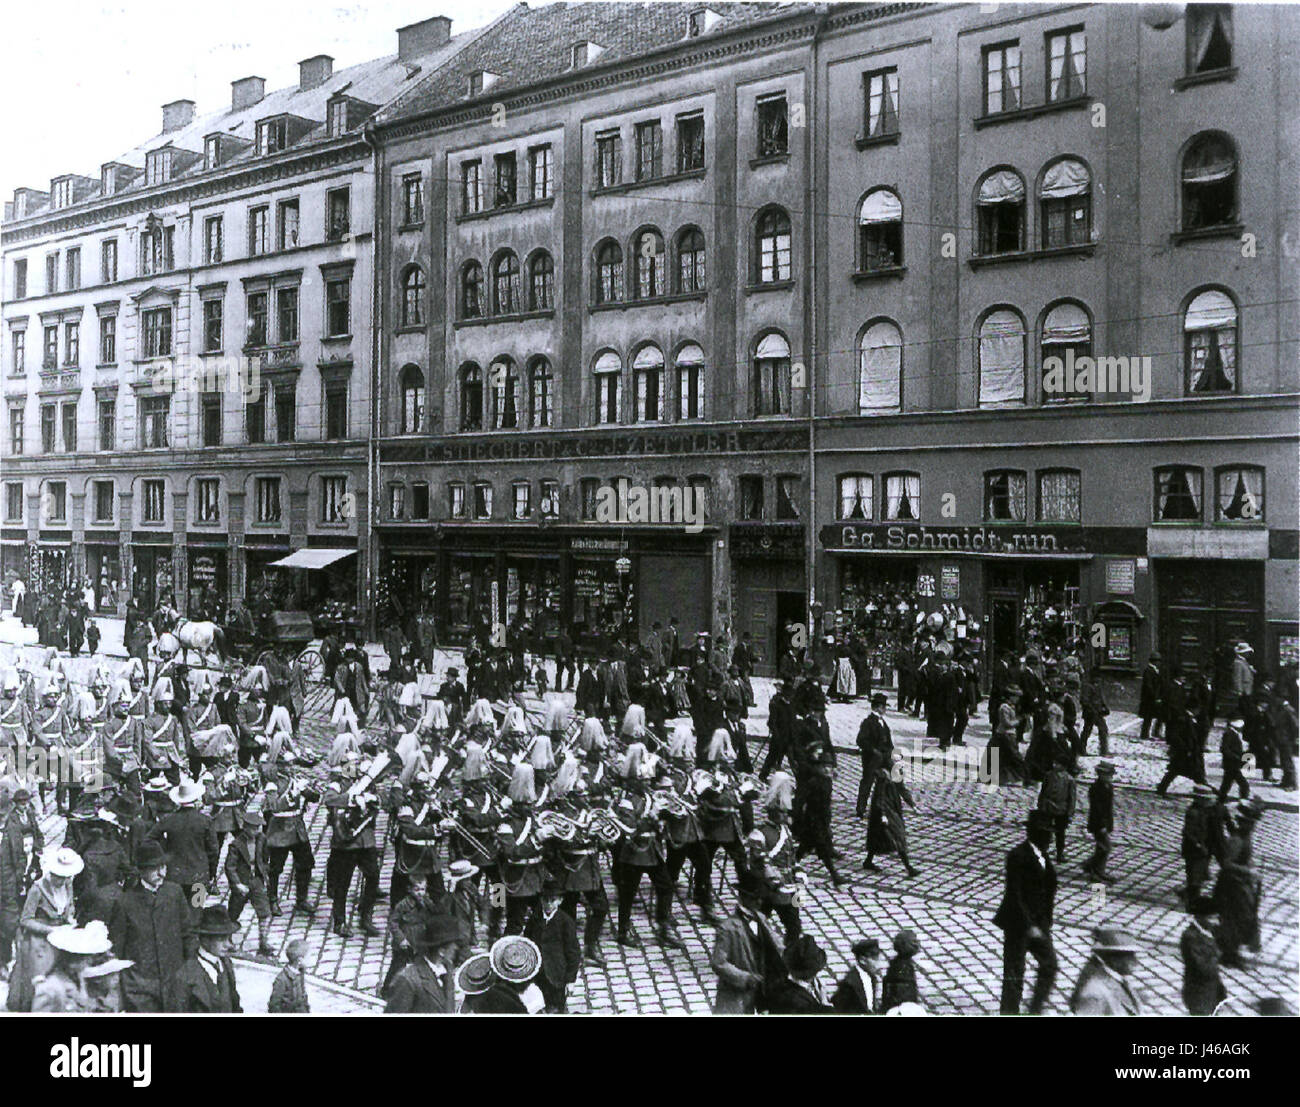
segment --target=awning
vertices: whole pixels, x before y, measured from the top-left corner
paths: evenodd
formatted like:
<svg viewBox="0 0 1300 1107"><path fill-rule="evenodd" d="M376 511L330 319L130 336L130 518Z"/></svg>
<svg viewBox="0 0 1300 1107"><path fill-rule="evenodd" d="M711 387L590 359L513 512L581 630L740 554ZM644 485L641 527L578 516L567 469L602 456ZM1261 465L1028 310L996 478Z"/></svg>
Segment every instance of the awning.
<svg viewBox="0 0 1300 1107"><path fill-rule="evenodd" d="M1081 162L1071 159L1064 159L1053 164L1045 173L1040 192L1041 198L1046 199L1064 198L1087 193L1090 183L1088 168Z"/></svg>
<svg viewBox="0 0 1300 1107"><path fill-rule="evenodd" d="M902 204L896 194L887 189L880 189L868 195L862 205L859 218L860 224L869 225L898 222L902 220Z"/></svg>
<svg viewBox="0 0 1300 1107"><path fill-rule="evenodd" d="M356 554L356 549L318 548L306 548L295 551L288 556L270 563L268 567L289 568L316 569L324 568L344 558Z"/></svg>

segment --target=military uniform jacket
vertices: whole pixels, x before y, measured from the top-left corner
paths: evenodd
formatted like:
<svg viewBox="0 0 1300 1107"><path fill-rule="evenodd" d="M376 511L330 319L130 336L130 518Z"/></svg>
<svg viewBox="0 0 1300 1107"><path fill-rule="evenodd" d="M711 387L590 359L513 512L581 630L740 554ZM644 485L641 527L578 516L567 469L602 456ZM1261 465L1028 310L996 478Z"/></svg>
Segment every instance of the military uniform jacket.
<svg viewBox="0 0 1300 1107"><path fill-rule="evenodd" d="M62 748L69 743L72 733L72 726L63 707L58 705L52 707L40 706L34 714L30 731L31 739L35 745L48 748Z"/></svg>
<svg viewBox="0 0 1300 1107"><path fill-rule="evenodd" d="M9 699L0 699L0 746L11 747L28 744L30 716L27 704L20 696Z"/></svg>
<svg viewBox="0 0 1300 1107"><path fill-rule="evenodd" d="M464 794L456 805L455 818L472 836L473 841L487 850L489 856L495 857L495 831L501 820L490 793L485 790L478 796ZM487 858L467 842L464 834L455 831L455 841L460 844L461 853L476 864L480 864Z"/></svg>
<svg viewBox="0 0 1300 1107"><path fill-rule="evenodd" d="M797 855L797 839L789 826L766 822L757 827L763 836L764 876L767 887L765 895L767 902L779 905L792 903L798 887L795 878L795 870Z"/></svg>
<svg viewBox="0 0 1300 1107"><path fill-rule="evenodd" d="M437 844L442 836L442 830L438 825L424 826L416 822L414 818L408 817L398 821L394 838L395 846L395 864L398 870L413 876L423 876L439 869Z"/></svg>
<svg viewBox="0 0 1300 1107"><path fill-rule="evenodd" d="M500 856L502 867L502 879L508 894L521 897L540 895L544 877L542 844L537 837L536 826L532 814L519 813L506 820L514 831L513 841L503 840L500 844Z"/></svg>
<svg viewBox="0 0 1300 1107"><path fill-rule="evenodd" d="M173 766L180 767L185 765L184 738L177 719L169 713L154 712L144 723L144 747L146 760L150 769L163 769Z"/></svg>
<svg viewBox="0 0 1300 1107"><path fill-rule="evenodd" d="M741 840L743 828L740 801L735 789L729 784L723 783L701 793L698 808L698 815L704 839L710 842L729 843Z"/></svg>
<svg viewBox="0 0 1300 1107"><path fill-rule="evenodd" d="M138 717L128 714L125 718L111 717L105 724L102 734L103 749L106 760L120 766L120 772L127 773L138 771L143 766L143 742L142 725Z"/></svg>
<svg viewBox="0 0 1300 1107"><path fill-rule="evenodd" d="M266 846L273 848L285 848L309 841L304 819L305 799L300 795L290 797L286 788L267 798L262 811L267 820L265 834Z"/></svg>
<svg viewBox="0 0 1300 1107"><path fill-rule="evenodd" d="M666 861L666 851L660 835L658 820L649 814L649 797L642 795L633 795L629 797L634 809L631 825L619 845L616 857L620 864L645 868L654 868ZM620 812L619 820L627 827L626 816Z"/></svg>
<svg viewBox="0 0 1300 1107"><path fill-rule="evenodd" d="M589 829L589 813L569 810L564 812L578 824L578 829L572 841L564 842L556 840L549 844L549 866L551 873L560 884L564 892L583 893L596 890L602 885L599 858L599 842Z"/></svg>

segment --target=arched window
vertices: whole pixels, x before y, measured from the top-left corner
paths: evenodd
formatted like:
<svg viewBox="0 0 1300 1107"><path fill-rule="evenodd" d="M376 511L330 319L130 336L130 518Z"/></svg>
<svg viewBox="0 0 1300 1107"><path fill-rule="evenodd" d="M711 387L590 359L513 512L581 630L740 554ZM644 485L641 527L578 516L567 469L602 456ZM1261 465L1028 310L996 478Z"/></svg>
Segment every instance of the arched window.
<svg viewBox="0 0 1300 1107"><path fill-rule="evenodd" d="M1026 522L1027 492L1027 479L1025 471L1013 470L995 470L984 473L984 519L988 522L1007 521Z"/></svg>
<svg viewBox="0 0 1300 1107"><path fill-rule="evenodd" d="M482 266L475 259L465 262L461 272L461 318L466 319L482 318L484 311L484 279Z"/></svg>
<svg viewBox="0 0 1300 1107"><path fill-rule="evenodd" d="M704 236L698 228L688 227L679 232L677 239L677 261L676 292L684 293L705 291L706 285L705 246Z"/></svg>
<svg viewBox="0 0 1300 1107"><path fill-rule="evenodd" d="M518 259L513 251L505 250L498 255L492 264L493 300L493 312L497 315L505 315L514 314L520 311L520 272Z"/></svg>
<svg viewBox="0 0 1300 1107"><path fill-rule="evenodd" d="M902 339L901 331L892 321L882 320L873 323L864 330L859 345L860 360L859 409L861 413L898 409L901 405Z"/></svg>
<svg viewBox="0 0 1300 1107"><path fill-rule="evenodd" d="M1223 522L1262 524L1264 520L1264 469L1255 465L1232 465L1216 469L1216 520Z"/></svg>
<svg viewBox="0 0 1300 1107"><path fill-rule="evenodd" d="M623 255L620 245L612 239L607 239L598 246L596 253L596 277L593 301L598 304L621 302L624 298Z"/></svg>
<svg viewBox="0 0 1300 1107"><path fill-rule="evenodd" d="M666 271L663 239L657 230L649 229L638 234L633 245L634 252L633 265L634 269L633 296L639 300L665 295L666 291Z"/></svg>
<svg viewBox="0 0 1300 1107"><path fill-rule="evenodd" d="M494 360L489 369L489 380L491 387L493 425L495 429L514 429L520 425L520 395L521 383L517 367L511 358L503 356Z"/></svg>
<svg viewBox="0 0 1300 1107"><path fill-rule="evenodd" d="M790 414L792 409L791 386L791 366L790 347L784 336L777 332L770 332L761 338L755 350L753 368L753 392L755 416Z"/></svg>
<svg viewBox="0 0 1300 1107"><path fill-rule="evenodd" d="M859 249L858 268L860 272L870 272L897 267L903 264L902 238L903 210L901 201L897 194L888 188L876 188L864 197L859 209Z"/></svg>
<svg viewBox="0 0 1300 1107"><path fill-rule="evenodd" d="M871 521L873 514L873 479L871 475L862 473L851 473L838 476L838 519L842 521Z"/></svg>
<svg viewBox="0 0 1300 1107"><path fill-rule="evenodd" d="M425 277L419 266L410 266L404 272L402 278L402 307L401 318L403 327L414 326L422 326L424 322Z"/></svg>
<svg viewBox="0 0 1300 1107"><path fill-rule="evenodd" d="M1235 302L1226 292L1209 288L1195 295L1185 310L1183 325L1185 341L1186 388L1188 394L1198 394L1236 391L1238 379L1238 312Z"/></svg>
<svg viewBox="0 0 1300 1107"><path fill-rule="evenodd" d="M554 264L550 254L544 250L539 250L533 254L529 261L529 311L551 310L554 306Z"/></svg>
<svg viewBox="0 0 1300 1107"><path fill-rule="evenodd" d="M989 312L981 322L978 333L978 382L980 407L1023 401L1025 394L1025 353L1026 331L1023 319L1017 311L1009 308L999 308Z"/></svg>
<svg viewBox="0 0 1300 1107"><path fill-rule="evenodd" d="M1080 358L1091 357L1092 349L1091 320L1086 310L1076 302L1062 301L1050 307L1043 318L1041 342L1042 401L1047 402L1087 401L1092 390L1078 388L1075 381L1079 380L1074 366Z"/></svg>
<svg viewBox="0 0 1300 1107"><path fill-rule="evenodd" d="M705 410L704 384L705 380L705 359L703 350L698 344L688 343L678 351L675 361L677 373L678 399L678 418L682 420L703 419Z"/></svg>
<svg viewBox="0 0 1300 1107"><path fill-rule="evenodd" d="M1053 248L1086 244L1091 241L1091 182L1088 167L1081 161L1071 158L1062 158L1050 164L1044 173L1039 190L1042 248Z"/></svg>
<svg viewBox="0 0 1300 1107"><path fill-rule="evenodd" d="M597 358L593 367L595 378L595 421L599 424L613 424L618 422L619 402L619 384L621 376L621 362L617 354L612 351L606 351Z"/></svg>
<svg viewBox="0 0 1300 1107"><path fill-rule="evenodd" d="M920 475L914 472L896 472L884 474L884 490L885 498L882 521L897 522L914 522L919 520L920 484Z"/></svg>
<svg viewBox="0 0 1300 1107"><path fill-rule="evenodd" d="M409 364L402 369L399 380L402 397L401 430L402 434L413 434L423 431L426 392L424 374L417 365Z"/></svg>
<svg viewBox="0 0 1300 1107"><path fill-rule="evenodd" d="M637 352L633 359L635 398L634 420L638 422L657 422L663 419L663 400L664 360L662 352L655 345L645 345Z"/></svg>
<svg viewBox="0 0 1300 1107"><path fill-rule="evenodd" d="M529 425L534 428L545 428L553 425L553 374L548 358L538 356L529 363L528 381L529 403Z"/></svg>
<svg viewBox="0 0 1300 1107"><path fill-rule="evenodd" d="M977 253L981 255L994 255L1017 252L1024 248L1025 234L1025 185L1020 174L1010 169L997 169L989 172L981 180L976 201L978 230Z"/></svg>
<svg viewBox="0 0 1300 1107"><path fill-rule="evenodd" d="M483 423L484 397L481 367L474 363L470 362L463 365L459 371L460 397L460 427L462 431L477 431L482 429Z"/></svg>
<svg viewBox="0 0 1300 1107"><path fill-rule="evenodd" d="M1157 522L1200 522L1203 517L1203 473L1200 468L1187 466L1168 466L1155 469L1155 499L1153 519Z"/></svg>
<svg viewBox="0 0 1300 1107"><path fill-rule="evenodd" d="M755 225L755 277L757 284L774 283L791 279L791 226L788 214L782 208L770 208L760 214Z"/></svg>
<svg viewBox="0 0 1300 1107"><path fill-rule="evenodd" d="M1183 155L1181 175L1182 185L1182 231L1192 231L1234 224L1238 219L1238 160L1235 145L1226 135L1212 132L1196 136L1188 145Z"/></svg>

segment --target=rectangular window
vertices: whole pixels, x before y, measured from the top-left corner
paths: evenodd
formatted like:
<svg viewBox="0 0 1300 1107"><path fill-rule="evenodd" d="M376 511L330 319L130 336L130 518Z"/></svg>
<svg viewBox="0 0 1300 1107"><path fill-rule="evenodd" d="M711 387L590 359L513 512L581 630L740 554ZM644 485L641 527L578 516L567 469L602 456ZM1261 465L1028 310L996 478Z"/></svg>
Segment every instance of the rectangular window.
<svg viewBox="0 0 1300 1107"><path fill-rule="evenodd" d="M596 187L600 188L611 187L621 183L622 177L621 152L621 134L617 131L610 131L596 136Z"/></svg>
<svg viewBox="0 0 1300 1107"><path fill-rule="evenodd" d="M55 452L56 446L57 424L57 417L56 404L42 404L40 410L41 440L42 452L47 454Z"/></svg>
<svg viewBox="0 0 1300 1107"><path fill-rule="evenodd" d="M12 335L12 358L11 375L21 375L25 373L25 348L26 330L13 330Z"/></svg>
<svg viewBox="0 0 1300 1107"><path fill-rule="evenodd" d="M115 431L116 401L112 399L101 399L98 403L98 425L99 447L100 451L111 451L115 449Z"/></svg>
<svg viewBox="0 0 1300 1107"><path fill-rule="evenodd" d="M659 120L653 120L636 124L636 177L638 181L654 179L662 175L662 129Z"/></svg>
<svg viewBox="0 0 1300 1107"><path fill-rule="evenodd" d="M118 278L118 244L116 239L109 239L101 242L101 283L115 283Z"/></svg>
<svg viewBox="0 0 1300 1107"><path fill-rule="evenodd" d="M249 239L248 252L249 256L258 256L268 253L270 248L269 208L264 205L249 209L248 218L248 235Z"/></svg>
<svg viewBox="0 0 1300 1107"><path fill-rule="evenodd" d="M61 410L61 414L63 445L63 451L67 453L77 452L77 403L63 403Z"/></svg>
<svg viewBox="0 0 1300 1107"><path fill-rule="evenodd" d="M300 229L300 215L299 202L296 198L279 202L277 207L278 249L283 250L293 248L299 245Z"/></svg>
<svg viewBox="0 0 1300 1107"><path fill-rule="evenodd" d="M340 337L350 334L350 277L342 277L326 281L326 334L330 337Z"/></svg>
<svg viewBox="0 0 1300 1107"><path fill-rule="evenodd" d="M79 362L79 332L80 326L79 322L70 321L65 324L64 330L65 346L65 355L64 362L65 366L77 366Z"/></svg>
<svg viewBox="0 0 1300 1107"><path fill-rule="evenodd" d="M492 517L493 495L492 485L487 483L476 483L473 487L473 518L477 520L487 520Z"/></svg>
<svg viewBox="0 0 1300 1107"><path fill-rule="evenodd" d="M799 477L791 475L784 475L776 477L776 519L780 521L796 520L800 517L799 508Z"/></svg>
<svg viewBox="0 0 1300 1107"><path fill-rule="evenodd" d="M1254 466L1235 466L1218 470L1216 477L1217 492L1215 516L1219 522L1258 524L1264 523L1264 469Z"/></svg>
<svg viewBox="0 0 1300 1107"><path fill-rule="evenodd" d="M287 121L283 119L274 119L258 122L256 136L257 142L257 153L264 156L275 153L285 148L287 144Z"/></svg>
<svg viewBox="0 0 1300 1107"><path fill-rule="evenodd" d="M276 383L274 390L274 402L277 442L294 442L296 427L296 385L291 381Z"/></svg>
<svg viewBox="0 0 1300 1107"><path fill-rule="evenodd" d="M12 482L5 485L5 521L9 523L17 523L22 521L24 517L23 504L23 484L19 482Z"/></svg>
<svg viewBox="0 0 1300 1107"><path fill-rule="evenodd" d="M512 486L512 519L518 521L527 520L531 514L531 482L515 482Z"/></svg>
<svg viewBox="0 0 1300 1107"><path fill-rule="evenodd" d="M336 138L341 136L347 131L348 107L346 100L337 100L328 104L327 113L327 128L329 137Z"/></svg>
<svg viewBox="0 0 1300 1107"><path fill-rule="evenodd" d="M165 480L144 480L142 484L142 521L146 523L162 523L165 519Z"/></svg>
<svg viewBox="0 0 1300 1107"><path fill-rule="evenodd" d="M761 158L781 156L788 153L788 114L786 97L784 93L759 99L756 106L757 132L757 156Z"/></svg>
<svg viewBox="0 0 1300 1107"><path fill-rule="evenodd" d="M397 520L404 518L405 510L405 486L399 483L393 483L388 486L389 499L388 510L389 518Z"/></svg>
<svg viewBox="0 0 1300 1107"><path fill-rule="evenodd" d="M542 518L553 519L558 518L559 514L560 495L559 484L556 480L544 479L540 483L539 513Z"/></svg>
<svg viewBox="0 0 1300 1107"><path fill-rule="evenodd" d="M249 444L263 444L266 440L266 415L265 392L259 390L257 395L247 400L245 404L245 417L246 439Z"/></svg>
<svg viewBox="0 0 1300 1107"><path fill-rule="evenodd" d="M221 299L205 299L202 306L203 316L203 352L213 353L223 350L223 337L224 305Z"/></svg>
<svg viewBox="0 0 1300 1107"><path fill-rule="evenodd" d="M99 361L100 365L111 365L116 363L116 315L107 315L100 317Z"/></svg>
<svg viewBox="0 0 1300 1107"><path fill-rule="evenodd" d="M423 181L420 174L414 174L403 177L403 187L404 209L403 224L409 226L418 225L424 223L424 202Z"/></svg>
<svg viewBox="0 0 1300 1107"><path fill-rule="evenodd" d="M159 227L151 232L145 233L141 238L141 271L143 275L152 275L171 271L174 267L174 227Z"/></svg>
<svg viewBox="0 0 1300 1107"><path fill-rule="evenodd" d="M411 515L414 520L428 520L430 512L430 495L429 484L422 482L417 482L412 485Z"/></svg>
<svg viewBox="0 0 1300 1107"><path fill-rule="evenodd" d="M15 259L13 273L13 294L15 299L24 299L27 295L27 280L28 264L26 259Z"/></svg>
<svg viewBox="0 0 1300 1107"><path fill-rule="evenodd" d="M69 178L56 183L53 190L52 205L53 209L60 209L69 206L72 201L72 182Z"/></svg>
<svg viewBox="0 0 1300 1107"><path fill-rule="evenodd" d="M584 522L596 521L599 498L600 481L594 478L583 478L580 483L581 507L581 517Z"/></svg>
<svg viewBox="0 0 1300 1107"><path fill-rule="evenodd" d="M256 522L263 524L279 523L281 517L280 490L280 479L273 477L258 477L255 484L256 500Z"/></svg>
<svg viewBox="0 0 1300 1107"><path fill-rule="evenodd" d="M984 520L990 522L1007 521L1022 522L1026 521L1026 500L1027 496L1026 477L1023 472L993 472L985 475Z"/></svg>
<svg viewBox="0 0 1300 1107"><path fill-rule="evenodd" d="M62 481L50 481L46 487L48 497L47 518L51 521L61 521L67 518L67 494L66 483Z"/></svg>
<svg viewBox="0 0 1300 1107"><path fill-rule="evenodd" d="M206 393L202 396L200 413L201 423L201 439L203 447L214 447L222 445L222 399L220 393Z"/></svg>
<svg viewBox="0 0 1300 1107"><path fill-rule="evenodd" d="M494 207L499 208L515 205L517 199L516 156L513 151L494 155Z"/></svg>
<svg viewBox="0 0 1300 1107"><path fill-rule="evenodd" d="M448 507L450 519L460 520L466 518L466 508L465 487L462 483L452 482L448 484Z"/></svg>
<svg viewBox="0 0 1300 1107"><path fill-rule="evenodd" d="M144 355L148 358L169 356L172 352L172 313L170 308L156 308L142 312L142 319L144 334Z"/></svg>
<svg viewBox="0 0 1300 1107"><path fill-rule="evenodd" d="M897 69L892 68L865 74L864 79L865 109L865 126L864 137L871 138L897 134L899 130L898 106L899 102L899 85Z"/></svg>
<svg viewBox="0 0 1300 1107"><path fill-rule="evenodd" d="M150 186L165 183L171 179L173 163L172 152L169 148L151 152L146 155L146 184Z"/></svg>
<svg viewBox="0 0 1300 1107"><path fill-rule="evenodd" d="M346 476L327 476L321 478L321 522L328 524L340 524L346 522L345 507L347 480Z"/></svg>
<svg viewBox="0 0 1300 1107"><path fill-rule="evenodd" d="M299 291L297 287L278 288L276 295L277 333L279 342L296 342L299 336L298 315L298 303Z"/></svg>
<svg viewBox="0 0 1300 1107"><path fill-rule="evenodd" d="M1021 106L1020 77L1020 50L1018 42L1010 42L985 47L983 54L984 96L985 115L991 115L1016 110Z"/></svg>
<svg viewBox="0 0 1300 1107"><path fill-rule="evenodd" d="M68 248L66 255L66 290L78 290L81 285L81 248Z"/></svg>
<svg viewBox="0 0 1300 1107"><path fill-rule="evenodd" d="M253 347L265 346L268 341L268 294L264 292L254 292L247 295L247 330L248 334L247 345Z"/></svg>
<svg viewBox="0 0 1300 1107"><path fill-rule="evenodd" d="M473 214L481 211L481 163L477 160L462 163L461 170L461 206L462 214Z"/></svg>
<svg viewBox="0 0 1300 1107"><path fill-rule="evenodd" d="M553 156L550 144L530 148L529 153L529 165L530 197L533 202L547 199L552 195L553 181Z"/></svg>
<svg viewBox="0 0 1300 1107"><path fill-rule="evenodd" d="M220 136L213 135L205 138L204 155L204 168L209 171L218 167L220 160Z"/></svg>
<svg viewBox="0 0 1300 1107"><path fill-rule="evenodd" d="M1081 474L1076 471L1041 471L1038 476L1038 513L1040 522L1081 523Z"/></svg>
<svg viewBox="0 0 1300 1107"><path fill-rule="evenodd" d="M744 475L739 478L739 485L740 517L742 521L762 521L764 513L763 477L758 475Z"/></svg>
<svg viewBox="0 0 1300 1107"><path fill-rule="evenodd" d="M58 292L59 256L56 252L46 255L46 277L45 288L47 294Z"/></svg>
<svg viewBox="0 0 1300 1107"><path fill-rule="evenodd" d="M43 328L43 341L42 370L56 369L58 364L57 360L58 354L58 325L48 325Z"/></svg>
<svg viewBox="0 0 1300 1107"><path fill-rule="evenodd" d="M24 451L24 432L25 410L20 407L11 407L9 411L9 431L10 451L13 456L22 456Z"/></svg>
<svg viewBox="0 0 1300 1107"><path fill-rule="evenodd" d="M330 190L326 196L326 216L327 240L333 242L347 237L350 232L350 189L345 187Z"/></svg>
<svg viewBox="0 0 1300 1107"><path fill-rule="evenodd" d="M848 521L868 521L872 519L873 505L873 480L869 474L850 474L839 477L838 482L839 502L838 519Z"/></svg>
<svg viewBox="0 0 1300 1107"><path fill-rule="evenodd" d="M168 424L170 409L170 396L142 398L139 402L141 421L142 448L162 448L169 446L168 433Z"/></svg>
<svg viewBox="0 0 1300 1107"><path fill-rule="evenodd" d="M332 440L341 440L348 438L348 390L346 382L333 382L325 386L326 438Z"/></svg>
<svg viewBox="0 0 1300 1107"><path fill-rule="evenodd" d="M204 257L205 263L210 264L220 263L223 259L224 249L224 239L223 218L219 216L213 216L205 219L204 224Z"/></svg>
<svg viewBox="0 0 1300 1107"><path fill-rule="evenodd" d="M1084 96L1086 92L1086 39L1083 27L1052 33L1047 36L1048 73L1047 98L1048 102L1062 101Z"/></svg>
<svg viewBox="0 0 1300 1107"><path fill-rule="evenodd" d="M220 522L220 481L215 478L200 478L195 481L195 521L201 524L215 524Z"/></svg>
<svg viewBox="0 0 1300 1107"><path fill-rule="evenodd" d="M112 521L114 514L114 483L110 480L100 480L94 482L93 503L94 521L101 523L107 523Z"/></svg>
<svg viewBox="0 0 1300 1107"><path fill-rule="evenodd" d="M679 173L701 170L705 167L705 143L704 118L702 112L693 114L678 116L676 122L677 146L677 169Z"/></svg>
<svg viewBox="0 0 1300 1107"><path fill-rule="evenodd" d="M889 522L913 522L919 520L920 478L918 474L910 473L895 473L886 475L884 479L885 502L881 520Z"/></svg>
<svg viewBox="0 0 1300 1107"><path fill-rule="evenodd" d="M677 369L678 376L679 418L683 420L701 419L704 415L704 364L684 364L680 362Z"/></svg>

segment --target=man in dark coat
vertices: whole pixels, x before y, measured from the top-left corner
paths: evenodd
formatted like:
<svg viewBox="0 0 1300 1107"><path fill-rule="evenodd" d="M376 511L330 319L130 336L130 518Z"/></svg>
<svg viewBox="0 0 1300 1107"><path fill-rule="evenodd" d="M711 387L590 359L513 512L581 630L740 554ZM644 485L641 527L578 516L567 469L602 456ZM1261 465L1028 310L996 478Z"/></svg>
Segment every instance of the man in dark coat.
<svg viewBox="0 0 1300 1107"><path fill-rule="evenodd" d="M554 1013L567 1013L567 987L577 979L583 962L582 949L578 941L576 923L571 915L561 909L562 894L559 884L549 877L543 886L540 912L534 912L523 934L537 945L541 953L541 968L536 981L545 998L547 1011Z"/></svg>
<svg viewBox="0 0 1300 1107"><path fill-rule="evenodd" d="M450 1014L455 1012L455 950L459 941L460 931L458 922L450 914L432 917L415 940L415 957L399 972L390 985L385 1013Z"/></svg>
<svg viewBox="0 0 1300 1107"><path fill-rule="evenodd" d="M180 1009L176 978L184 962L194 955L197 945L190 903L178 885L164 880L166 869L165 855L158 842L147 840L136 849L134 859L139 878L138 884L123 891L111 909L108 924L116 957L132 961L133 965L122 973L123 1009L129 1012L174 1012Z"/></svg>
<svg viewBox="0 0 1300 1107"><path fill-rule="evenodd" d="M198 945L193 957L189 957L176 975L177 1010L184 1013L221 1014L243 1013L230 954L232 935L240 929L230 918L225 909L215 906L203 909L196 927Z"/></svg>
<svg viewBox="0 0 1300 1107"><path fill-rule="evenodd" d="M855 814L859 818L865 817L868 799L878 769L883 766L891 768L893 745L891 732L884 715L887 703L886 694L877 692L871 696L871 711L860 727L857 738L862 764L862 774L858 790Z"/></svg>
<svg viewBox="0 0 1300 1107"><path fill-rule="evenodd" d="M779 679L777 689L769 702L768 715L769 747L759 774L765 781L790 752L795 719L790 682L784 677Z"/></svg>
<svg viewBox="0 0 1300 1107"><path fill-rule="evenodd" d="M1138 713L1142 720L1141 739L1145 740L1152 735L1154 722L1154 737L1160 736L1165 686L1166 681L1160 667L1161 659L1159 653L1153 652L1149 657L1147 666L1142 672Z"/></svg>
<svg viewBox="0 0 1300 1107"><path fill-rule="evenodd" d="M718 976L717 996L713 1007L713 1014L750 1014L767 1009L766 992L777 985L785 975L781 947L761 911L762 887L758 877L748 872L741 872L738 877L738 902L735 912L718 926L710 964Z"/></svg>
<svg viewBox="0 0 1300 1107"><path fill-rule="evenodd" d="M831 1006L840 1014L879 1014L881 991L881 949L878 941L874 939L861 939L850 948L856 964L839 981L831 999Z"/></svg>
<svg viewBox="0 0 1300 1107"><path fill-rule="evenodd" d="M1113 784L1115 765L1108 761L1101 761L1096 768L1097 777L1090 787L1088 793L1087 831L1093 836L1095 844L1094 852L1084 866L1084 872L1092 880L1104 883L1113 883L1115 879L1106 873L1106 867L1111 851L1111 837L1114 827L1114 791Z"/></svg>
<svg viewBox="0 0 1300 1107"><path fill-rule="evenodd" d="M149 832L149 837L163 846L167 855L167 880L180 886L186 900L201 907L203 900L215 884L220 846L211 818L197 809L204 792L204 786L187 781L171 790L170 797L177 809L159 820Z"/></svg>
<svg viewBox="0 0 1300 1107"><path fill-rule="evenodd" d="M1037 965L1037 972L1029 1008L1029 1014L1041 1014L1055 981L1058 965L1051 934L1057 885L1057 874L1048 855L1053 831L1053 819L1044 812L1031 811L1028 818L1026 839L1007 853L1004 897L993 921L1003 932L1003 976L1000 1009L1001 1014L1019 1014L1023 990L1026 954L1033 955Z"/></svg>
<svg viewBox="0 0 1300 1107"><path fill-rule="evenodd" d="M1220 953L1212 923L1217 910L1212 897L1196 896L1189 903L1190 920L1180 939L1180 949L1184 964L1182 991L1183 1002L1190 1015L1211 1015L1227 995L1220 973Z"/></svg>

